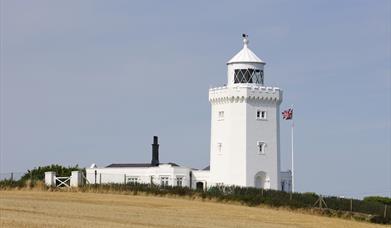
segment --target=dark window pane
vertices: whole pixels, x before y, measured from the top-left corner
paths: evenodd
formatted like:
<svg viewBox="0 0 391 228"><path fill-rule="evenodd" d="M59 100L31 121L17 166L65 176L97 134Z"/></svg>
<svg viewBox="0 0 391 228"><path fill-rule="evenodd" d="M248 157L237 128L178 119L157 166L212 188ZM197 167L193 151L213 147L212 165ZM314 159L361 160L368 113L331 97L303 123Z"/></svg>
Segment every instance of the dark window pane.
<svg viewBox="0 0 391 228"><path fill-rule="evenodd" d="M252 83L263 84L263 71L258 69L235 69L234 74L234 83Z"/></svg>
<svg viewBox="0 0 391 228"><path fill-rule="evenodd" d="M244 79L243 70L238 70L237 79L238 77L238 83L243 83L244 81Z"/></svg>
<svg viewBox="0 0 391 228"><path fill-rule="evenodd" d="M258 84L260 84L260 70L256 69L258 70L255 70L254 77L255 78L254 82Z"/></svg>
<svg viewBox="0 0 391 228"><path fill-rule="evenodd" d="M240 83L239 80L237 76L240 70L236 69L234 75L234 83Z"/></svg>
<svg viewBox="0 0 391 228"><path fill-rule="evenodd" d="M241 70L244 71L244 80L245 78L244 83L252 83L251 75L249 70Z"/></svg>

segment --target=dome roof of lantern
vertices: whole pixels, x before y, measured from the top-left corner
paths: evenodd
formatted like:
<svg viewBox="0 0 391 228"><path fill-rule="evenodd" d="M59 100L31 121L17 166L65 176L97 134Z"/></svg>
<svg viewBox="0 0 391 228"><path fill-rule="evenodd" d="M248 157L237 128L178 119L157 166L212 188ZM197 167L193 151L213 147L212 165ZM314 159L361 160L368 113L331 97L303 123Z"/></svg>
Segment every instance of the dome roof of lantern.
<svg viewBox="0 0 391 228"><path fill-rule="evenodd" d="M227 62L227 64L238 63L256 63L265 64L265 62L258 57L255 53L248 48L249 40L248 41L248 36L245 34L243 34L243 48L233 57Z"/></svg>

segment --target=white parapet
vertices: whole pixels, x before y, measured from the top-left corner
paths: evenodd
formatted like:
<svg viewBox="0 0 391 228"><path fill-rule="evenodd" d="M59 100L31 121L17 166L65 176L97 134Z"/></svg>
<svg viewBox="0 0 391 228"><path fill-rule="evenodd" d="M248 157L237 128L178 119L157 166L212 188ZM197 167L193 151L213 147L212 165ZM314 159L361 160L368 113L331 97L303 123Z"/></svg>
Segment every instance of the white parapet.
<svg viewBox="0 0 391 228"><path fill-rule="evenodd" d="M245 100L261 100L273 102L281 103L282 99L282 90L277 87L270 87L260 86L248 84L238 84L234 85L227 87L228 86L222 87L218 87L209 89L209 101L212 103L230 103L241 102Z"/></svg>
<svg viewBox="0 0 391 228"><path fill-rule="evenodd" d="M56 173L51 171L49 172L45 172L45 185L49 187L55 187L56 183L55 180L56 182Z"/></svg>
<svg viewBox="0 0 391 228"><path fill-rule="evenodd" d="M72 171L71 175L70 184L71 187L77 187L81 186L82 182L82 176L81 171Z"/></svg>

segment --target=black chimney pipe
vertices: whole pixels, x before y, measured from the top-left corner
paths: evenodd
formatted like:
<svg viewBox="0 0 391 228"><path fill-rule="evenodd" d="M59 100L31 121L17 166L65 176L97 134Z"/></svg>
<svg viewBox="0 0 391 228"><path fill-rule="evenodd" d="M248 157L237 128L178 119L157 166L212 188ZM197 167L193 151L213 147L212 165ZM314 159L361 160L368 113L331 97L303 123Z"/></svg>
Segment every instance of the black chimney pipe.
<svg viewBox="0 0 391 228"><path fill-rule="evenodd" d="M151 165L154 166L158 166L159 164L159 150L158 137L156 136L153 137L152 152L152 158Z"/></svg>

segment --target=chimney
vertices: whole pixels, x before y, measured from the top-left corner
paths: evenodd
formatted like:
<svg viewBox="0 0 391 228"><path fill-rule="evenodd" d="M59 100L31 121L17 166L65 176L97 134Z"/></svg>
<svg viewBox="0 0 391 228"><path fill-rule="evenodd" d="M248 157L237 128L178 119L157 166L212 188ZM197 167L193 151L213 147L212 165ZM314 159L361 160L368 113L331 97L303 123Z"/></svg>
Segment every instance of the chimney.
<svg viewBox="0 0 391 228"><path fill-rule="evenodd" d="M152 158L151 165L154 166L158 166L159 164L159 150L158 137L156 136L153 137L152 152Z"/></svg>

